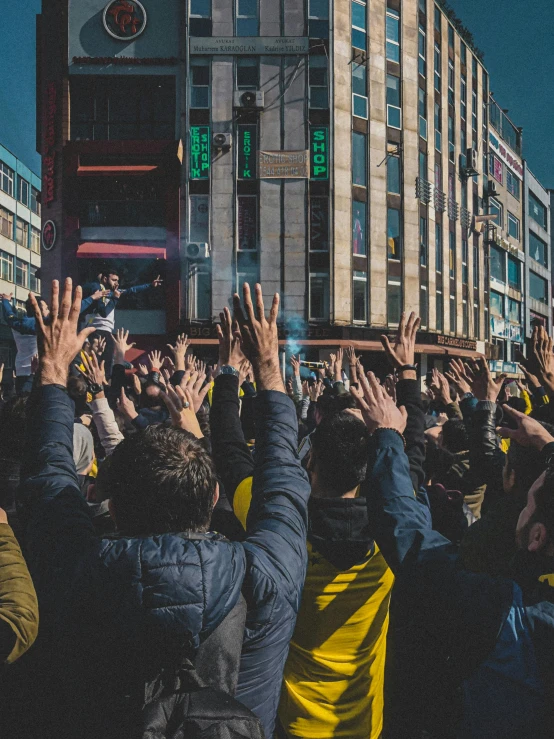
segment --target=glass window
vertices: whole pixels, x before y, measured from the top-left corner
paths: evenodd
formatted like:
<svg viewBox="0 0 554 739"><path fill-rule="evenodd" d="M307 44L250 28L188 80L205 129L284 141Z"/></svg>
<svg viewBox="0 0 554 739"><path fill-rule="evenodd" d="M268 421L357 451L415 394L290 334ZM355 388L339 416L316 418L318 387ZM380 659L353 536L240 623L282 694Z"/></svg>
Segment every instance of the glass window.
<svg viewBox="0 0 554 739"><path fill-rule="evenodd" d="M310 251L329 251L329 199L325 196L310 196Z"/></svg>
<svg viewBox="0 0 554 739"><path fill-rule="evenodd" d="M547 216L547 209L532 192L529 192L529 215L539 226L548 231Z"/></svg>
<svg viewBox="0 0 554 739"><path fill-rule="evenodd" d="M352 46L366 51L367 40L366 27L366 4L353 0L351 5L352 9Z"/></svg>
<svg viewBox="0 0 554 739"><path fill-rule="evenodd" d="M353 115L359 117L366 119L368 118L367 78L367 70L365 64L360 64L352 63L352 82L353 104Z"/></svg>
<svg viewBox="0 0 554 739"><path fill-rule="evenodd" d="M29 265L21 260L16 258L15 263L16 263L15 272L15 281L17 285L27 288L28 286L28 273Z"/></svg>
<svg viewBox="0 0 554 739"><path fill-rule="evenodd" d="M189 198L190 205L189 208L189 237L191 242L195 242L206 243L210 241L209 234L209 195L191 194Z"/></svg>
<svg viewBox="0 0 554 739"><path fill-rule="evenodd" d="M387 208L387 251L389 259L400 260L402 256L401 220L400 210L395 208Z"/></svg>
<svg viewBox="0 0 554 739"><path fill-rule="evenodd" d="M250 36L254 37L258 36L258 4L257 0L237 0L236 31L236 36Z"/></svg>
<svg viewBox="0 0 554 739"><path fill-rule="evenodd" d="M352 184L355 185L366 187L367 183L367 138L366 134L356 132L352 132Z"/></svg>
<svg viewBox="0 0 554 739"><path fill-rule="evenodd" d="M530 297L546 304L548 303L548 285L547 281L532 271L529 271L529 289Z"/></svg>
<svg viewBox="0 0 554 739"><path fill-rule="evenodd" d="M400 106L401 102L400 91L400 79L397 77L389 74L387 77L387 91L386 95L387 107L387 124L392 127L397 128L401 128L401 113Z"/></svg>
<svg viewBox="0 0 554 739"><path fill-rule="evenodd" d="M211 14L212 16L211 0L190 0L189 34L195 37L212 36L212 27Z"/></svg>
<svg viewBox="0 0 554 739"><path fill-rule="evenodd" d="M493 154L491 152L490 157L490 172L497 181L502 184L503 182L503 168L502 161Z"/></svg>
<svg viewBox="0 0 554 739"><path fill-rule="evenodd" d="M467 300L463 299L462 302L462 322L463 320L462 331L463 335L467 337L469 330L469 322L468 305Z"/></svg>
<svg viewBox="0 0 554 739"><path fill-rule="evenodd" d="M449 59L448 66L448 101L450 105L454 106L454 67L453 63Z"/></svg>
<svg viewBox="0 0 554 739"><path fill-rule="evenodd" d="M13 257L9 254L0 250L0 264L1 278L6 281L13 282Z"/></svg>
<svg viewBox="0 0 554 739"><path fill-rule="evenodd" d="M425 77L426 75L426 36L424 28L422 25L420 25L418 35L418 68L419 74Z"/></svg>
<svg viewBox="0 0 554 739"><path fill-rule="evenodd" d="M501 228L503 227L503 207L501 203L495 199L489 198L489 215L495 214L494 222Z"/></svg>
<svg viewBox="0 0 554 739"><path fill-rule="evenodd" d="M419 133L422 138L426 140L427 138L427 113L426 108L427 98L425 90L421 88L418 88L418 101L419 123Z"/></svg>
<svg viewBox="0 0 554 739"><path fill-rule="evenodd" d="M439 46L435 43L434 54L434 71L435 85L435 89L440 92L441 90L441 51Z"/></svg>
<svg viewBox="0 0 554 739"><path fill-rule="evenodd" d="M18 177L18 191L17 198L20 202L26 206L30 205L29 204L29 184L26 180L19 176Z"/></svg>
<svg viewBox="0 0 554 739"><path fill-rule="evenodd" d="M492 244L490 247L490 273L491 277L496 279L502 283L506 283L506 252Z"/></svg>
<svg viewBox="0 0 554 739"><path fill-rule="evenodd" d="M449 23L448 28L448 41L449 47L454 48L454 29Z"/></svg>
<svg viewBox="0 0 554 739"><path fill-rule="evenodd" d="M460 98L461 106L460 110L461 118L464 122L466 120L467 92L467 82L466 77L462 74L460 84Z"/></svg>
<svg viewBox="0 0 554 739"><path fill-rule="evenodd" d="M547 244L543 241L531 231L529 231L529 255L536 261L543 265L544 267L548 267L547 252Z"/></svg>
<svg viewBox="0 0 554 739"><path fill-rule="evenodd" d="M31 229L31 250L36 253L40 254L41 238L41 234L39 230L33 227Z"/></svg>
<svg viewBox="0 0 554 739"><path fill-rule="evenodd" d="M328 272L319 272L315 273L310 273L310 277L309 312L311 320L325 320L329 318L329 306L330 302L329 297L329 276Z"/></svg>
<svg viewBox="0 0 554 739"><path fill-rule="evenodd" d="M236 72L237 90L257 90L259 87L259 61L257 58L247 57L236 57ZM311 72L311 62L314 57L310 57L310 74Z"/></svg>
<svg viewBox="0 0 554 739"><path fill-rule="evenodd" d="M420 216L420 225L419 229L420 243L420 266L427 266L428 254L428 231L427 218Z"/></svg>
<svg viewBox="0 0 554 739"><path fill-rule="evenodd" d="M472 56L472 75L475 79L477 78L478 70L477 60L475 56ZM484 80L484 86L486 86L486 82Z"/></svg>
<svg viewBox="0 0 554 739"><path fill-rule="evenodd" d="M427 180L428 178L427 160L427 156L424 152L420 151L418 159L418 172L419 178L423 180Z"/></svg>
<svg viewBox="0 0 554 739"><path fill-rule="evenodd" d="M473 318L474 325L473 326L474 338L479 339L480 333L480 320L479 307L478 303L474 303Z"/></svg>
<svg viewBox="0 0 554 739"><path fill-rule="evenodd" d="M468 243L466 238L462 238L462 283L466 285L468 284Z"/></svg>
<svg viewBox="0 0 554 739"><path fill-rule="evenodd" d="M508 300L508 314L510 322L520 324L521 320L521 304L517 301L510 298Z"/></svg>
<svg viewBox="0 0 554 739"><path fill-rule="evenodd" d="M436 270L438 273L442 273L443 265L443 234L442 223L436 220L435 228Z"/></svg>
<svg viewBox="0 0 554 739"><path fill-rule="evenodd" d="M0 161L0 187L4 192L13 197L14 193L14 178L15 174L14 171L3 162Z"/></svg>
<svg viewBox="0 0 554 739"><path fill-rule="evenodd" d="M428 326L428 294L426 285L420 285L420 298L419 313L422 327L425 328Z"/></svg>
<svg viewBox="0 0 554 739"><path fill-rule="evenodd" d="M451 279L455 279L456 269L456 237L454 232L450 231L449 234L449 275Z"/></svg>
<svg viewBox="0 0 554 739"><path fill-rule="evenodd" d="M436 290L436 328L439 332L444 330L444 304L442 291Z"/></svg>
<svg viewBox="0 0 554 739"><path fill-rule="evenodd" d="M507 166L506 168L506 186L508 190L515 198L520 199L520 180L512 172Z"/></svg>
<svg viewBox="0 0 554 739"><path fill-rule="evenodd" d="M449 114L448 117L448 132L449 154L449 160L454 163L455 151L455 138L454 121L453 116Z"/></svg>
<svg viewBox="0 0 554 739"><path fill-rule="evenodd" d="M393 325L399 325L402 311L402 294L401 283L398 281L390 281L389 279L387 294L387 323Z"/></svg>
<svg viewBox="0 0 554 739"><path fill-rule="evenodd" d="M195 320L209 319L211 315L211 276L209 268L205 263L199 262L189 262L188 285L188 299L189 315ZM247 280L252 285L252 278L257 279L257 274L238 272L237 277L238 284L241 285Z"/></svg>
<svg viewBox="0 0 554 739"><path fill-rule="evenodd" d="M519 260L516 259L508 255L508 282L510 287L521 291L521 268Z"/></svg>
<svg viewBox="0 0 554 739"><path fill-rule="evenodd" d="M387 189L388 193L401 194L401 183L400 160L399 156L393 155L389 155L387 162Z"/></svg>
<svg viewBox="0 0 554 739"><path fill-rule="evenodd" d="M30 283L29 287L30 291L35 292L33 293L40 294L41 289L40 280L37 276L37 271L40 275L40 268L31 265L30 270Z"/></svg>
<svg viewBox="0 0 554 739"><path fill-rule="evenodd" d="M466 43L461 42L460 45L460 54L461 62L464 66L467 65L467 48L465 44Z"/></svg>
<svg viewBox="0 0 554 739"><path fill-rule="evenodd" d="M309 93L310 94L309 101L310 108L325 109L329 107L328 96L328 64L326 55L310 55L309 60L309 84L310 88Z"/></svg>
<svg viewBox="0 0 554 739"><path fill-rule="evenodd" d="M442 145L442 137L441 132L442 128L441 109L440 104L435 102L434 107L434 117L435 139L435 147L440 153Z"/></svg>
<svg viewBox="0 0 554 739"><path fill-rule="evenodd" d="M474 288L479 288L479 250L477 245L473 245L473 284Z"/></svg>
<svg viewBox="0 0 554 739"><path fill-rule="evenodd" d="M16 218L16 242L20 245L28 248L28 223L19 218Z"/></svg>
<svg viewBox="0 0 554 739"><path fill-rule="evenodd" d="M457 319L456 310L457 306L456 305L456 299L455 295L451 294L450 297L450 332L455 334L456 330Z"/></svg>
<svg viewBox="0 0 554 739"><path fill-rule="evenodd" d="M519 219L512 214L508 212L508 218L507 216L508 224L508 235L515 239L519 241L520 224Z"/></svg>
<svg viewBox="0 0 554 739"><path fill-rule="evenodd" d="M367 233L366 229L367 219L367 207L366 203L358 201L352 201L352 244L353 254L363 256L367 255Z"/></svg>
<svg viewBox="0 0 554 739"><path fill-rule="evenodd" d="M398 12L391 9L387 9L386 20L386 56L389 61L400 62L400 20Z"/></svg>
<svg viewBox="0 0 554 739"><path fill-rule="evenodd" d="M40 192L35 188L31 186L31 208L32 212L40 216L41 215L40 200Z"/></svg>
<svg viewBox="0 0 554 739"><path fill-rule="evenodd" d="M238 248L242 251L256 251L258 244L258 203L256 195L237 195L237 202L238 240Z"/></svg>
<svg viewBox="0 0 554 739"><path fill-rule="evenodd" d="M425 14L426 12L426 0L419 0L419 10L423 13Z"/></svg>
<svg viewBox="0 0 554 739"><path fill-rule="evenodd" d="M440 33L441 29L441 13L440 9L436 6L435 5L434 18L434 24L435 30L439 31Z"/></svg>
<svg viewBox="0 0 554 739"><path fill-rule="evenodd" d="M190 61L191 86L190 91L190 108L210 108L210 61L203 59L197 58Z"/></svg>
<svg viewBox="0 0 554 739"><path fill-rule="evenodd" d="M359 271L353 271L353 320L366 323L367 321L367 273Z"/></svg>
<svg viewBox="0 0 554 739"><path fill-rule="evenodd" d="M308 6L309 8L309 36L312 38L328 38L329 32L329 24L328 20L329 16L329 5L328 0L309 0Z"/></svg>
<svg viewBox="0 0 554 739"><path fill-rule="evenodd" d="M13 227L14 215L8 210L0 205L0 233L4 236L10 239L13 239Z"/></svg>

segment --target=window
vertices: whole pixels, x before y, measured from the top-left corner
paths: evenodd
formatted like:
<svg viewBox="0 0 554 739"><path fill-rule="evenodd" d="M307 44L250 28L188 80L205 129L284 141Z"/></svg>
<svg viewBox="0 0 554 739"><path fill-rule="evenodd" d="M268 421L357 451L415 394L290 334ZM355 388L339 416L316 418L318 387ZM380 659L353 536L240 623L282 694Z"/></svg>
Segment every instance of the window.
<svg viewBox="0 0 554 739"><path fill-rule="evenodd" d="M419 134L423 139L427 140L427 117L426 106L427 98L425 90L421 88L418 88L418 101L419 123Z"/></svg>
<svg viewBox="0 0 554 739"><path fill-rule="evenodd" d="M397 129L401 128L401 114L400 79L397 77L389 74L387 77L387 91L386 95L387 107L387 125Z"/></svg>
<svg viewBox="0 0 554 739"><path fill-rule="evenodd" d="M467 113L466 111L467 101L467 81L465 76L461 74L460 87L460 103L461 107L460 109L461 119L465 122Z"/></svg>
<svg viewBox="0 0 554 739"><path fill-rule="evenodd" d="M40 198L40 192L35 188L31 186L31 208L32 212L39 216L41 215Z"/></svg>
<svg viewBox="0 0 554 739"><path fill-rule="evenodd" d="M519 291L521 290L521 268L519 260L515 259L508 255L508 283L510 287Z"/></svg>
<svg viewBox="0 0 554 739"><path fill-rule="evenodd" d="M418 175L421 180L427 180L428 178L427 160L427 156L424 152L420 151L418 159Z"/></svg>
<svg viewBox="0 0 554 739"><path fill-rule="evenodd" d="M434 70L435 88L439 93L441 90L441 51L439 46L435 43L434 52Z"/></svg>
<svg viewBox="0 0 554 739"><path fill-rule="evenodd" d="M367 272L355 271L353 273L353 320L365 323L367 322Z"/></svg>
<svg viewBox="0 0 554 739"><path fill-rule="evenodd" d="M401 223L400 216L400 210L393 208L387 208L387 251L389 259L400 260L402 255Z"/></svg>
<svg viewBox="0 0 554 739"><path fill-rule="evenodd" d="M13 282L13 257L6 252L0 251L0 264L1 278L6 281Z"/></svg>
<svg viewBox="0 0 554 739"><path fill-rule="evenodd" d="M189 200L189 237L191 242L195 242L206 243L210 241L209 234L209 195L191 194Z"/></svg>
<svg viewBox="0 0 554 739"><path fill-rule="evenodd" d="M478 66L476 57L472 55L472 75L476 80L477 78L478 70ZM486 82L484 79L484 85L486 88Z"/></svg>
<svg viewBox="0 0 554 739"><path fill-rule="evenodd" d="M512 214L508 212L507 218L508 222L508 235L515 239L519 241L520 235L519 237L520 231L520 224L519 219Z"/></svg>
<svg viewBox="0 0 554 739"><path fill-rule="evenodd" d="M211 277L208 265L201 262L189 262L188 285L188 302L189 314L191 318L196 320L209 319L211 315ZM245 274L237 273L237 281L239 285L246 281L251 281L253 275L248 273Z"/></svg>
<svg viewBox="0 0 554 739"><path fill-rule="evenodd" d="M326 196L310 196L310 250L327 252L329 249L329 201Z"/></svg>
<svg viewBox="0 0 554 739"><path fill-rule="evenodd" d="M366 51L367 38L366 29L366 4L356 0L352 0L352 46Z"/></svg>
<svg viewBox="0 0 554 739"><path fill-rule="evenodd" d="M16 218L16 242L20 245L28 248L28 223L19 218Z"/></svg>
<svg viewBox="0 0 554 739"><path fill-rule="evenodd" d="M495 156L492 152L490 155L490 172L494 178L501 184L503 183L503 170L502 161Z"/></svg>
<svg viewBox="0 0 554 739"><path fill-rule="evenodd" d="M4 236L10 239L13 239L13 223L14 215L4 207L0 206L0 233Z"/></svg>
<svg viewBox="0 0 554 739"><path fill-rule="evenodd" d="M210 107L210 64L209 60L198 58L193 58L190 62L191 85L190 90L190 108L201 108L205 109Z"/></svg>
<svg viewBox="0 0 554 739"><path fill-rule="evenodd" d="M449 275L451 279L455 279L456 269L456 237L454 232L450 230L449 235Z"/></svg>
<svg viewBox="0 0 554 739"><path fill-rule="evenodd" d="M478 340L480 335L480 320L479 307L478 303L474 303L473 317L474 327L473 325L474 338Z"/></svg>
<svg viewBox="0 0 554 739"><path fill-rule="evenodd" d="M440 9L436 6L435 5L434 16L434 24L435 30L439 31L440 34L441 28L441 13Z"/></svg>
<svg viewBox="0 0 554 739"><path fill-rule="evenodd" d="M443 234L442 223L436 220L435 227L435 245L436 253L435 251L436 261L436 269L437 273L442 273L443 267Z"/></svg>
<svg viewBox="0 0 554 739"><path fill-rule="evenodd" d="M387 192L397 194L401 194L401 184L400 161L399 155L389 155L387 161Z"/></svg>
<svg viewBox="0 0 554 739"><path fill-rule="evenodd" d="M318 272L316 273L310 273L309 284L309 314L311 320L325 320L329 318L329 276L328 272Z"/></svg>
<svg viewBox="0 0 554 739"><path fill-rule="evenodd" d="M543 265L544 267L548 267L547 252L547 244L543 241L531 231L529 231L529 255L536 261Z"/></svg>
<svg viewBox="0 0 554 739"><path fill-rule="evenodd" d="M426 0L419 0L419 9L422 13L426 14Z"/></svg>
<svg viewBox="0 0 554 739"><path fill-rule="evenodd" d="M258 4L257 0L236 0L237 4L236 29L236 35L241 37L258 36Z"/></svg>
<svg viewBox="0 0 554 739"><path fill-rule="evenodd" d="M448 101L450 105L454 106L454 66L451 60L449 60L448 65Z"/></svg>
<svg viewBox="0 0 554 739"><path fill-rule="evenodd" d="M487 306L485 304L484 309L484 328L485 340L490 340L490 331L491 327L490 323L489 310Z"/></svg>
<svg viewBox="0 0 554 739"><path fill-rule="evenodd" d="M23 204L28 207L29 203L29 183L24 179L20 176L18 176L18 186L17 199Z"/></svg>
<svg viewBox="0 0 554 739"><path fill-rule="evenodd" d="M438 290L436 292L436 327L437 331L444 331L444 306L443 295L442 291Z"/></svg>
<svg viewBox="0 0 554 739"><path fill-rule="evenodd" d="M400 61L400 21L399 14L395 11L391 9L387 9L386 18L386 58L391 61L399 63Z"/></svg>
<svg viewBox="0 0 554 739"><path fill-rule="evenodd" d="M428 256L428 229L427 218L420 216L420 225L419 229L420 243L420 266L427 266Z"/></svg>
<svg viewBox="0 0 554 739"><path fill-rule="evenodd" d="M435 102L434 107L434 117L435 139L435 147L437 151L441 152L442 148L442 117L440 104Z"/></svg>
<svg viewBox="0 0 554 739"><path fill-rule="evenodd" d="M257 90L259 87L259 59L250 57L236 57L236 84L238 90ZM310 76L311 74L311 61L318 57L310 57Z"/></svg>
<svg viewBox="0 0 554 739"><path fill-rule="evenodd" d="M473 287L478 289L479 285L479 250L477 245L473 245Z"/></svg>
<svg viewBox="0 0 554 739"><path fill-rule="evenodd" d="M506 186L508 190L515 198L520 199L520 181L510 169L506 166Z"/></svg>
<svg viewBox="0 0 554 739"><path fill-rule="evenodd" d="M31 250L36 253L40 255L41 238L41 234L39 230L33 227L31 229Z"/></svg>
<svg viewBox="0 0 554 739"><path fill-rule="evenodd" d="M363 256L367 255L367 234L366 230L367 216L367 207L366 203L358 201L352 201L352 246L353 254Z"/></svg>
<svg viewBox="0 0 554 739"><path fill-rule="evenodd" d="M420 296L419 313L422 327L425 328L428 326L428 294L426 285L420 285Z"/></svg>
<svg viewBox="0 0 554 739"><path fill-rule="evenodd" d="M3 162L0 161L0 187L4 192L13 197L14 191L14 171Z"/></svg>
<svg viewBox="0 0 554 739"><path fill-rule="evenodd" d="M489 198L489 213L490 215L494 214L496 216L494 222L501 228L503 228L503 207L501 203L493 198Z"/></svg>
<svg viewBox="0 0 554 739"><path fill-rule="evenodd" d="M258 244L258 206L257 195L237 195L237 213L238 249L242 251L256 251Z"/></svg>
<svg viewBox="0 0 554 739"><path fill-rule="evenodd" d="M309 37L314 38L327 38L329 34L329 5L328 0L309 0Z"/></svg>
<svg viewBox="0 0 554 739"><path fill-rule="evenodd" d="M366 134L356 132L352 132L352 184L364 187L367 185L367 138Z"/></svg>
<svg viewBox="0 0 554 739"><path fill-rule="evenodd" d="M466 43L461 42L460 45L460 53L461 63L465 66L467 66L467 48L465 44Z"/></svg>
<svg viewBox="0 0 554 739"><path fill-rule="evenodd" d="M450 332L455 334L456 330L457 319L456 310L456 299L455 295L451 294L450 297Z"/></svg>
<svg viewBox="0 0 554 739"><path fill-rule="evenodd" d="M353 100L352 105L353 115L359 117L366 119L368 118L367 78L367 70L365 64L360 64L352 63L352 86Z"/></svg>
<svg viewBox="0 0 554 739"><path fill-rule="evenodd" d="M463 299L462 302L462 331L463 335L467 337L469 330L469 324L468 305L467 300Z"/></svg>
<svg viewBox="0 0 554 739"><path fill-rule="evenodd" d="M462 238L462 283L466 286L468 283L468 243L466 238Z"/></svg>
<svg viewBox="0 0 554 739"><path fill-rule="evenodd" d="M424 29L422 25L420 25L418 35L418 68L419 74L425 77L426 75L426 34Z"/></svg>
<svg viewBox="0 0 554 739"><path fill-rule="evenodd" d="M16 258L15 263L15 281L17 285L27 288L28 286L28 273L29 265L21 260Z"/></svg>
<svg viewBox="0 0 554 739"><path fill-rule="evenodd" d="M547 209L532 192L529 192L529 216L540 226L545 230L548 230L547 217Z"/></svg>
<svg viewBox="0 0 554 739"><path fill-rule="evenodd" d="M434 185L437 190L442 191L442 170L440 162L435 162L434 177L435 177L434 181Z"/></svg>
<svg viewBox="0 0 554 739"><path fill-rule="evenodd" d="M478 105L477 100L477 94L474 89L472 92L472 129L476 134L477 130L477 109Z"/></svg>
<svg viewBox="0 0 554 739"><path fill-rule="evenodd" d="M309 102L310 108L321 109L325 109L329 107L328 96L328 64L326 55L310 55L309 60L309 83L310 87L309 94Z"/></svg>
<svg viewBox="0 0 554 739"><path fill-rule="evenodd" d="M211 0L190 0L189 35L195 37L210 37L212 34L212 15Z"/></svg>
<svg viewBox="0 0 554 739"><path fill-rule="evenodd" d="M509 321L513 323L520 324L521 322L521 304L517 301L510 298L508 300L508 313Z"/></svg>
<svg viewBox="0 0 554 739"><path fill-rule="evenodd" d="M548 285L547 281L532 271L529 271L529 291L530 297L546 304L548 303Z"/></svg>
<svg viewBox="0 0 554 739"><path fill-rule="evenodd" d="M391 325L399 325L402 311L402 290L400 281L390 280L388 281L387 300L387 322Z"/></svg>
<svg viewBox="0 0 554 739"><path fill-rule="evenodd" d="M448 44L450 48L454 48L454 29L449 23L448 28Z"/></svg>
<svg viewBox="0 0 554 739"><path fill-rule="evenodd" d="M40 280L37 276L37 271L38 273L40 268L31 265L30 270L30 281L29 290L37 294L40 294L41 287L40 284Z"/></svg>
<svg viewBox="0 0 554 739"><path fill-rule="evenodd" d="M455 158L455 138L454 121L453 117L449 112L448 119L448 133L449 155L449 161L453 163Z"/></svg>
<svg viewBox="0 0 554 739"><path fill-rule="evenodd" d="M492 244L490 247L490 276L504 284L506 281L506 252Z"/></svg>

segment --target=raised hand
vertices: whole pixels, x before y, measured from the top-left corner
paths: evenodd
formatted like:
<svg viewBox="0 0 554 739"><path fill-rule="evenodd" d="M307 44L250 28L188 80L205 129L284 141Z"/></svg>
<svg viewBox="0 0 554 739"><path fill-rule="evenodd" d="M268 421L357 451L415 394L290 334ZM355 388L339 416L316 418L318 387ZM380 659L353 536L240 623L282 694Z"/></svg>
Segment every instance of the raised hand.
<svg viewBox="0 0 554 739"><path fill-rule="evenodd" d="M342 375L343 357L344 353L342 348L338 347L336 357L334 368L334 382L342 382Z"/></svg>
<svg viewBox="0 0 554 739"><path fill-rule="evenodd" d="M449 370L445 374L447 378L451 380L461 396L472 392L471 386L472 378L468 373L467 368L461 360L457 359L453 359L450 361Z"/></svg>
<svg viewBox="0 0 554 739"><path fill-rule="evenodd" d="M437 371L439 386L439 396L444 405L449 406L452 402L450 391L450 386L447 379L445 375Z"/></svg>
<svg viewBox="0 0 554 739"><path fill-rule="evenodd" d="M367 378L362 372L359 377L359 389L351 387L350 391L356 400L357 405L362 414L363 420L371 434L380 428L392 429L403 435L407 421L407 413L404 407L398 408L393 400L379 383L372 372L368 372Z"/></svg>
<svg viewBox="0 0 554 739"><path fill-rule="evenodd" d="M102 289L98 289L90 296L94 302L100 299L104 296L104 292Z"/></svg>
<svg viewBox="0 0 554 739"><path fill-rule="evenodd" d="M111 336L114 343L114 364L123 364L125 360L125 356L128 351L135 346L135 343L128 343L129 331L122 328L120 328Z"/></svg>
<svg viewBox="0 0 554 739"><path fill-rule="evenodd" d="M61 307L59 303L59 283L56 279L52 283L52 294L50 312L50 320L46 326L43 317L35 296L29 292L29 296L36 321L37 342L39 356L38 385L58 384L66 386L70 362L76 357L85 341L94 331L94 327L87 327L77 334L77 328L81 305L82 291L80 286L76 286L74 297L72 297L72 278L66 278L64 286Z"/></svg>
<svg viewBox="0 0 554 739"><path fill-rule="evenodd" d="M195 354L191 353L185 356L185 370L191 373L195 370L196 363L196 359Z"/></svg>
<svg viewBox="0 0 554 739"><path fill-rule="evenodd" d="M167 344L168 347L173 354L175 361L175 368L177 371L181 371L185 370L185 356L190 343L186 334L177 335L175 345Z"/></svg>
<svg viewBox="0 0 554 739"><path fill-rule="evenodd" d="M81 356L82 362L84 369L80 370L87 380L92 385L99 385L102 387L107 383L105 373L105 362L103 361L99 364L97 355L94 353L87 355L83 352Z"/></svg>
<svg viewBox="0 0 554 739"><path fill-rule="evenodd" d="M138 365L138 369L141 375L147 377L149 373L148 368L146 365L141 363L141 364Z"/></svg>
<svg viewBox="0 0 554 739"><path fill-rule="evenodd" d="M38 355L34 355L31 360L31 374L35 374L36 368L33 372L33 360L37 359L37 365L36 365L38 368ZM0 384L3 380L4 366L4 363L0 363Z"/></svg>
<svg viewBox="0 0 554 739"><path fill-rule="evenodd" d="M105 351L106 341L105 337L100 337L97 342L95 349L93 349L93 353L94 353L99 356L103 355L104 351Z"/></svg>
<svg viewBox="0 0 554 739"><path fill-rule="evenodd" d="M541 386L540 382L537 376L531 373L525 364L520 360L519 365L521 370L528 384L531 388L536 389Z"/></svg>
<svg viewBox="0 0 554 739"><path fill-rule="evenodd" d="M536 367L544 385L551 395L554 391L554 367L553 340L548 334L543 325L534 326L531 345L532 351L532 366Z"/></svg>
<svg viewBox="0 0 554 739"><path fill-rule="evenodd" d="M316 403L318 399L323 392L323 380L319 379L317 382L312 385L309 389L309 396L311 402Z"/></svg>
<svg viewBox="0 0 554 739"><path fill-rule="evenodd" d="M160 372L162 363L162 359L161 352L157 350L153 350L148 356L149 361L151 369L151 372Z"/></svg>
<svg viewBox="0 0 554 739"><path fill-rule="evenodd" d="M242 364L247 361L243 351L241 337L239 327L237 322L233 323L229 309L226 306L220 314L220 324L216 326L219 343L219 356L218 367L226 365L231 366L239 371Z"/></svg>
<svg viewBox="0 0 554 739"><path fill-rule="evenodd" d="M161 286L163 282L163 281L164 280L160 279L160 275L159 275L152 281L151 286L155 288Z"/></svg>
<svg viewBox="0 0 554 739"><path fill-rule="evenodd" d="M385 390L396 404L397 398L396 389L397 379L396 375L388 375L385 379L384 386L383 384Z"/></svg>
<svg viewBox="0 0 554 739"><path fill-rule="evenodd" d="M415 362L415 348L417 332L420 325L420 319L413 311L407 319L406 313L402 313L401 319L393 346L386 335L381 335L381 341L390 363L397 371L406 365L413 366ZM416 374L415 370L402 370L402 379L409 379L416 378Z"/></svg>
<svg viewBox="0 0 554 739"><path fill-rule="evenodd" d="M290 358L290 362L293 372L294 376L300 376L300 356L299 354L297 358L293 353Z"/></svg>
<svg viewBox="0 0 554 739"><path fill-rule="evenodd" d="M513 429L506 427L501 427L497 429L497 433L503 438L508 438L514 440L523 447L534 447L540 451L547 444L554 441L554 439L544 427L537 421L529 416L514 409L507 405L503 405L501 410L517 422L517 428Z"/></svg>
<svg viewBox="0 0 554 739"><path fill-rule="evenodd" d="M500 376L496 379L492 377L487 361L483 358L475 361L469 371L468 377L472 377L471 388L474 395L479 401L488 401L497 402L498 396L502 387L503 380L505 376Z"/></svg>
<svg viewBox="0 0 554 739"><path fill-rule="evenodd" d="M187 431L199 439L204 438L193 408L193 399L190 392L178 386L174 388L169 385L166 393L162 393L162 397L170 415L173 427Z"/></svg>
<svg viewBox="0 0 554 739"><path fill-rule="evenodd" d="M133 389L136 395L140 396L142 392L142 388L139 377L135 372L132 376L133 385Z"/></svg>
<svg viewBox="0 0 554 739"><path fill-rule="evenodd" d="M277 319L279 308L279 294L274 295L268 319L266 318L261 286L257 283L255 290L256 313L253 306L249 284L245 283L243 287L244 311L237 293L233 296L234 316L239 328L242 341L242 348L247 358L251 361L259 390L275 390L284 393L284 387L279 364Z"/></svg>
<svg viewBox="0 0 554 739"><path fill-rule="evenodd" d="M120 396L117 401L117 408L128 420L132 420L138 416L138 414L135 408L134 404L131 399L126 396L124 388L121 388Z"/></svg>

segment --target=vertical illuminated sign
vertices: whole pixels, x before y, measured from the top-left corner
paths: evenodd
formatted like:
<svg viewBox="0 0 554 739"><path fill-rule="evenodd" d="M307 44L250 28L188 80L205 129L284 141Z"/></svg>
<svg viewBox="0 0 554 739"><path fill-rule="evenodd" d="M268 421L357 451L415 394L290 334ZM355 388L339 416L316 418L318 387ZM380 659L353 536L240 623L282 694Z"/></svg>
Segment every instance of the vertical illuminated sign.
<svg viewBox="0 0 554 739"><path fill-rule="evenodd" d="M243 180L251 180L256 179L257 173L257 127L254 123L247 125L238 125L238 179Z"/></svg>
<svg viewBox="0 0 554 739"><path fill-rule="evenodd" d="M211 156L210 151L210 126L190 126L190 179L195 180L209 179L210 163Z"/></svg>
<svg viewBox="0 0 554 739"><path fill-rule="evenodd" d="M311 180L329 180L329 175L328 132L328 127L324 126L310 127L310 150Z"/></svg>

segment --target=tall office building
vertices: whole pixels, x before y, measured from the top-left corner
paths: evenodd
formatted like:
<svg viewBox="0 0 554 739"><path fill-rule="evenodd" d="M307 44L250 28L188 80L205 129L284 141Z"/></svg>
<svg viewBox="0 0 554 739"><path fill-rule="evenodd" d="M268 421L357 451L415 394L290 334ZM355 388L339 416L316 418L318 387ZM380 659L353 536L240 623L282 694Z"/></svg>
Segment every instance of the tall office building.
<svg viewBox="0 0 554 739"><path fill-rule="evenodd" d="M552 265L550 195L533 174L526 161L524 164L523 222L525 231L526 259L525 263L526 325L526 336L530 338L534 324L543 324L551 336L552 334Z"/></svg>

